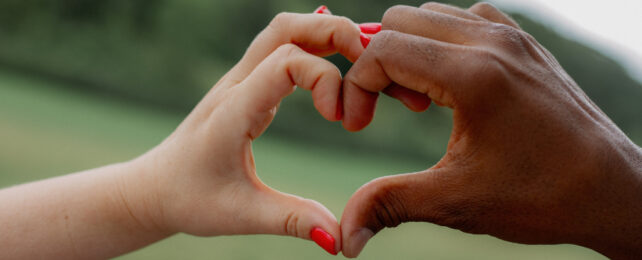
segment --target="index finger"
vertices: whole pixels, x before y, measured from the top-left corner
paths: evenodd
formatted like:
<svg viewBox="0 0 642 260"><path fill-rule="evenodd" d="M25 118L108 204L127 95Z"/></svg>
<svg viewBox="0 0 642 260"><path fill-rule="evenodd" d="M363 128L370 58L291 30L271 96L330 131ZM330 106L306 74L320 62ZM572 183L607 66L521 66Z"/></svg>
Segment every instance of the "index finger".
<svg viewBox="0 0 642 260"><path fill-rule="evenodd" d="M357 131L368 125L372 119L377 98L376 94L393 83L426 95L433 100L452 108L459 104L463 92L461 86L470 85L470 81L480 75L479 70L485 67L477 62L485 59L476 59L474 55L485 55L484 51L478 51L472 47L443 42L419 36L386 30L374 36L367 49L352 67L345 76L343 81L344 127L350 131Z"/></svg>
<svg viewBox="0 0 642 260"><path fill-rule="evenodd" d="M241 60L232 70L230 76L237 82L241 81L264 59L280 46L289 43L295 44L302 48L320 56L324 56L339 52L349 60L354 62L360 56L364 49L359 40L360 31L357 25L348 18L339 16L311 14L279 13L272 21L254 40Z"/></svg>

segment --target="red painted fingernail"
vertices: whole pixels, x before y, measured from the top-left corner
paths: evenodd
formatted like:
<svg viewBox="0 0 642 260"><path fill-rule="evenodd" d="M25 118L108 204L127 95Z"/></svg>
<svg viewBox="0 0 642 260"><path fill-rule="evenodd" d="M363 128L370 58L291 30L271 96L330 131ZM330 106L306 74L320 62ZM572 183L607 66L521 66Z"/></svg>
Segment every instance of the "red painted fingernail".
<svg viewBox="0 0 642 260"><path fill-rule="evenodd" d="M367 35L363 33L360 33L360 39L363 46L365 48L369 45L371 38Z"/></svg>
<svg viewBox="0 0 642 260"><path fill-rule="evenodd" d="M337 253L335 249L335 241L334 237L322 229L317 227L314 227L310 233L310 238L314 241L321 247L329 253L333 255L337 255Z"/></svg>
<svg viewBox="0 0 642 260"><path fill-rule="evenodd" d="M381 31L382 26L381 23L363 23L359 25L360 31L366 34L375 34Z"/></svg>
<svg viewBox="0 0 642 260"><path fill-rule="evenodd" d="M313 13L320 14L330 14L330 12L326 5L322 5L318 7Z"/></svg>

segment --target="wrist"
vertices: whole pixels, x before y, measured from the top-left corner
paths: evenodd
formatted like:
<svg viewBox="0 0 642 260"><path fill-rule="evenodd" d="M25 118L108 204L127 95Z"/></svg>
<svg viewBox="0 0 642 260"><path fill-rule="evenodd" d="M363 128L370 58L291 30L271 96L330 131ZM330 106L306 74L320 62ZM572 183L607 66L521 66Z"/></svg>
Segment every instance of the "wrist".
<svg viewBox="0 0 642 260"><path fill-rule="evenodd" d="M160 195L161 185L163 179L158 176L154 176L154 171L149 169L147 160L143 157L118 165L123 168L119 172L117 184L117 194L120 198L120 205L122 211L128 214L133 226L138 227L139 231L146 233L152 236L156 236L160 239L170 236L174 233L168 229L164 219L162 199Z"/></svg>
<svg viewBox="0 0 642 260"><path fill-rule="evenodd" d="M611 156L606 156L607 162L603 163L603 185L596 187L595 199L600 201L593 209L594 226L592 228L591 238L587 238L586 246L595 250L612 259L632 259L642 254L642 205L642 150L626 138L626 142L620 143L604 151L610 151Z"/></svg>

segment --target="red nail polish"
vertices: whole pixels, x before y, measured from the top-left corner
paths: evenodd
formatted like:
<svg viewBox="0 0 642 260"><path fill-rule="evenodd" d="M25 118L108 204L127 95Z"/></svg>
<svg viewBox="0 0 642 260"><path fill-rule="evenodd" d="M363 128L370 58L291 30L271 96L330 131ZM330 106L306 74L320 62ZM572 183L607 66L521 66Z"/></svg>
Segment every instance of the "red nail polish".
<svg viewBox="0 0 642 260"><path fill-rule="evenodd" d="M314 227L310 233L310 238L314 241L321 247L329 253L333 255L337 255L337 253L335 249L335 241L334 237L322 229L317 227Z"/></svg>
<svg viewBox="0 0 642 260"><path fill-rule="evenodd" d="M359 25L360 31L366 34L375 34L381 31L382 26L381 23L363 23Z"/></svg>
<svg viewBox="0 0 642 260"><path fill-rule="evenodd" d="M371 38L367 35L363 33L360 33L360 39L363 46L365 48L369 45Z"/></svg>
<svg viewBox="0 0 642 260"><path fill-rule="evenodd" d="M313 13L320 14L330 14L329 10L326 5L322 5L318 7Z"/></svg>

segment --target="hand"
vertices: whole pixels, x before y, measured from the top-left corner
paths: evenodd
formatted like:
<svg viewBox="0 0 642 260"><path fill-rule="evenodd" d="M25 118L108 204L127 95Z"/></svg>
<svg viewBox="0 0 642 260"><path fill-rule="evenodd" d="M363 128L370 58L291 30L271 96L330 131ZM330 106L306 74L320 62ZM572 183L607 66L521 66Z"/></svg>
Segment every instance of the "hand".
<svg viewBox="0 0 642 260"><path fill-rule="evenodd" d="M325 249L332 253L340 252L341 240L339 225L331 212L317 202L273 190L260 181L257 176L251 148L252 141L261 135L273 119L281 99L293 92L295 85L312 91L315 106L326 119L336 121L341 119L339 98L342 80L339 70L331 63L308 52L321 56L339 52L352 61L356 60L363 50L359 38L359 28L347 18L329 15L284 13L277 16L264 31L257 36L240 62L217 83L171 136L157 147L133 162L139 173L136 181L124 188L138 218L148 220L159 229L169 232L182 232L202 236L260 233L286 235L309 239L311 230L317 226L336 238L336 242ZM141 186L152 186L151 192Z"/></svg>
<svg viewBox="0 0 642 260"><path fill-rule="evenodd" d="M572 243L592 248L613 258L623 258L642 255L642 153L586 95L562 68L551 54L507 16L488 4L477 4L467 10L429 2L419 8L399 6L388 9L383 18L383 31L374 37L366 50L344 78L344 127L355 132L371 122L378 91L397 92L402 87L415 92L411 96L425 104L430 100L453 109L454 123L446 154L436 165L425 171L376 179L360 188L348 202L342 217L343 253L349 257L357 256L369 238L384 227L393 227L408 221L427 221L472 233L488 234L514 242L534 244Z"/></svg>

